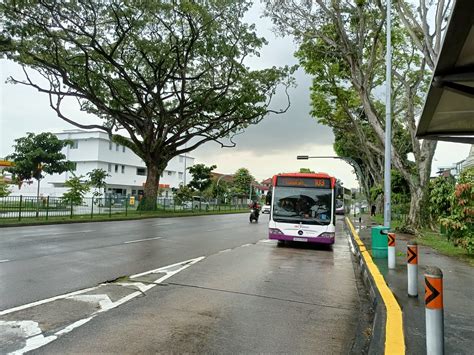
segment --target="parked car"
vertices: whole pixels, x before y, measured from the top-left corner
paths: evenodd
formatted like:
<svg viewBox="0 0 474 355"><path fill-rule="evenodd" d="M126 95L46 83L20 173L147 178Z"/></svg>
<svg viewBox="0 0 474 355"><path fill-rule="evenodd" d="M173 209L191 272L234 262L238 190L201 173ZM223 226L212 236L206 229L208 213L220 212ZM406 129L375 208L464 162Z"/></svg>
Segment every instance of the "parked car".
<svg viewBox="0 0 474 355"><path fill-rule="evenodd" d="M192 201L187 201L183 203L183 207L187 209L195 209L208 210L210 205L209 202L205 201L204 198L203 198L199 196L193 196L192 199Z"/></svg>
<svg viewBox="0 0 474 355"><path fill-rule="evenodd" d="M271 208L272 207L268 204L267 204L263 205L263 206L261 210L261 213L264 214L268 213L269 215Z"/></svg>

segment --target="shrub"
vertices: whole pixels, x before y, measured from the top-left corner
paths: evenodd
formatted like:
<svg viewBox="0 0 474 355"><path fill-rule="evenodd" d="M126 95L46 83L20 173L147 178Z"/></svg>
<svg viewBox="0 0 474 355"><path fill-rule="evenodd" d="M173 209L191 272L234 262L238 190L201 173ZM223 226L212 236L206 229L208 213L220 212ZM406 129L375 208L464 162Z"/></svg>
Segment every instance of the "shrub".
<svg viewBox="0 0 474 355"><path fill-rule="evenodd" d="M440 221L447 229L448 238L453 241L454 244L466 249L470 253L474 253L474 228L473 224L474 212L474 168L470 168L462 172L454 192L451 196L451 212L449 216L441 219Z"/></svg>

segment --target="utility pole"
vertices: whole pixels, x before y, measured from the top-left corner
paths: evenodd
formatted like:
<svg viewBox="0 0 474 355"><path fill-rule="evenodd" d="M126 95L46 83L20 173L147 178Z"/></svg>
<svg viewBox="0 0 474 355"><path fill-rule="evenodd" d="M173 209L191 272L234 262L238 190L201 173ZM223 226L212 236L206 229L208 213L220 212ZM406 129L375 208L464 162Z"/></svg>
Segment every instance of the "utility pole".
<svg viewBox="0 0 474 355"><path fill-rule="evenodd" d="M392 54L391 41L391 0L387 0L386 7L387 5L387 10L386 18L387 16L386 29L387 37L386 60L386 109L385 132L385 153L384 176L384 226L390 228L391 224L391 58Z"/></svg>

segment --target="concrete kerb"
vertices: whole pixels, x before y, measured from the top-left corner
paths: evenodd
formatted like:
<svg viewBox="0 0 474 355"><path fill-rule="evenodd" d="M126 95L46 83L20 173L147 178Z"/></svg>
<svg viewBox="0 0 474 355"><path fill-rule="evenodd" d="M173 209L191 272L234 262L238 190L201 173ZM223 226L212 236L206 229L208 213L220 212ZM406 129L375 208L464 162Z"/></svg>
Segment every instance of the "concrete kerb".
<svg viewBox="0 0 474 355"><path fill-rule="evenodd" d="M358 263L358 268L364 282L369 291L370 296L375 312L375 314L372 331L372 338L369 347L369 354L405 354L405 348L402 312L393 294L388 287L384 279L366 248L349 219L345 218L346 225L348 228L352 243L354 247L353 251Z"/></svg>

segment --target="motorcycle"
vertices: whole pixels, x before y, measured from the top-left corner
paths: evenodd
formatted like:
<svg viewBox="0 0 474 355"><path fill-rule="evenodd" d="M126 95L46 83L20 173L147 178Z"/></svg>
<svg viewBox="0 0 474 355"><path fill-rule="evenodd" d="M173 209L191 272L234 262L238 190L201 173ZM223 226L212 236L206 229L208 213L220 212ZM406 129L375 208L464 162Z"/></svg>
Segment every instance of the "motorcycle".
<svg viewBox="0 0 474 355"><path fill-rule="evenodd" d="M259 210L255 208L252 208L250 212L250 216L249 219L251 224L254 220L257 224L258 222L259 214Z"/></svg>

